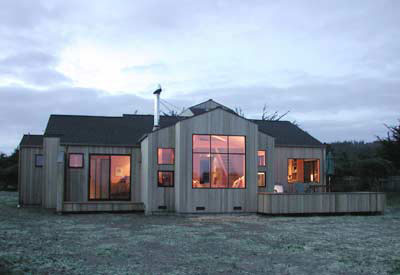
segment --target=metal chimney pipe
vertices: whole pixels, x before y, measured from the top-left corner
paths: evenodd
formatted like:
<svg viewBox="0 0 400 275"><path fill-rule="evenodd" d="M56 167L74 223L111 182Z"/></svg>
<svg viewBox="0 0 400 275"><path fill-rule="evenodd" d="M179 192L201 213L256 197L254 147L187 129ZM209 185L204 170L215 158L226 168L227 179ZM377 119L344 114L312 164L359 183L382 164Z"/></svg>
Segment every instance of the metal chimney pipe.
<svg viewBox="0 0 400 275"><path fill-rule="evenodd" d="M159 122L160 120L160 95L162 91L161 86L158 89L152 93L155 95L154 104L154 120L153 131L158 129L160 126Z"/></svg>

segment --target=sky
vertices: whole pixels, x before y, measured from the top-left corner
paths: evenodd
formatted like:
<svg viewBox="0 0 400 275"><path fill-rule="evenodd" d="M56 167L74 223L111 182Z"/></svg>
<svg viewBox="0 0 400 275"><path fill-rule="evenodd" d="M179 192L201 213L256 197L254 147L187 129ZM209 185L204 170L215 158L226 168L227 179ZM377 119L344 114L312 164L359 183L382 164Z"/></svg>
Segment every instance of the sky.
<svg viewBox="0 0 400 275"><path fill-rule="evenodd" d="M400 117L400 1L371 0L303 1L237 1L233 0L189 1L150 0L142 1L73 1L60 1L2 0L0 4L0 152L10 153L18 146L23 134L43 134L50 114L73 114L115 116L136 112L150 114L154 111L152 93L160 83L163 89L162 98L180 109L202 102L211 98L231 108L240 107L247 118L261 118L263 106L267 105L269 111L290 112L284 119L296 122L304 129L322 142L353 140L373 141L378 136L386 136L387 130L383 124L394 125Z"/></svg>

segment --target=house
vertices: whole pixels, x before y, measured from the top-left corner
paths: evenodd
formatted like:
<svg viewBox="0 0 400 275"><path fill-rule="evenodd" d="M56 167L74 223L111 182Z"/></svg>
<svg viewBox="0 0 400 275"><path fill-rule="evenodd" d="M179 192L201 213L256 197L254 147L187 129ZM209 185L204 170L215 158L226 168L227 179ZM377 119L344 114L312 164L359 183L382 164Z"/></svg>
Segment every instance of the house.
<svg viewBox="0 0 400 275"><path fill-rule="evenodd" d="M126 114L116 117L65 115L50 115L44 135L24 135L20 144L19 202L22 206L37 205L63 212L110 211L144 211L148 214L160 212L201 213L257 212L257 192L294 192L294 183L304 183L325 184L324 166L325 158L325 148L323 144L295 125L287 121L270 121L247 119L237 114L229 108L210 99L189 108L178 116L159 116L159 100L161 89L155 92L155 115Z"/></svg>

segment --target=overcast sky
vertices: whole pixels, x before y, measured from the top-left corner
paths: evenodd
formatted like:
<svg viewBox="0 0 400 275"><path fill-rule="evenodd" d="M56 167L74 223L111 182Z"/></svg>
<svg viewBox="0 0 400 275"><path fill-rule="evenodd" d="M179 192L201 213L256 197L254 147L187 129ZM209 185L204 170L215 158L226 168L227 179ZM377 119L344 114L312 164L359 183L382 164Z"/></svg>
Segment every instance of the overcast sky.
<svg viewBox="0 0 400 275"><path fill-rule="evenodd" d="M211 98L232 108L240 106L248 118L259 118L264 104L268 105L270 110L290 111L287 120L297 120L301 127L323 142L342 140L360 140L371 141L387 133L383 123L394 124L400 117L400 1L347 1L163 1L62 1L2 0L0 6L0 151L10 153L18 144L24 133L43 134L50 113L71 114L119 115L137 110L141 113L152 113L152 93L160 82L164 90L162 97L180 108L189 106Z"/></svg>

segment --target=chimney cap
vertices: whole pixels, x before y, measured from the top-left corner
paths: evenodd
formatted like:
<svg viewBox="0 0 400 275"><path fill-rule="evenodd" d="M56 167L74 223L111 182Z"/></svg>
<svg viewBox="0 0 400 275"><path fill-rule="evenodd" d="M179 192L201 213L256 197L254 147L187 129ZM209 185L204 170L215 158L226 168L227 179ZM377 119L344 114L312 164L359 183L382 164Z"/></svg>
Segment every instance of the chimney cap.
<svg viewBox="0 0 400 275"><path fill-rule="evenodd" d="M160 94L162 91L161 85L159 85L159 88L152 93L154 94Z"/></svg>

